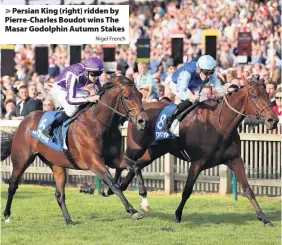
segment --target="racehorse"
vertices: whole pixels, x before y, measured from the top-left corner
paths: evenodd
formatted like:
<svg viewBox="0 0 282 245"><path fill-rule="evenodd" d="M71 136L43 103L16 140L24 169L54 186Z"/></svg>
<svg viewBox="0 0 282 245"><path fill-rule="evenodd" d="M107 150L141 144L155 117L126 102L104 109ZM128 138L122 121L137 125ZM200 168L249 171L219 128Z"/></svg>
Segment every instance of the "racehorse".
<svg viewBox="0 0 282 245"><path fill-rule="evenodd" d="M141 169L150 164L156 159L165 154L169 153L185 161L191 161L191 164L185 186L182 195L182 199L175 213L176 218L176 222L181 222L182 212L186 202L192 193L193 186L197 179L201 171L223 164L227 165L235 174L240 185L256 212L258 219L266 225L272 226L272 224L262 211L246 178L244 165L240 152L240 137L237 131L238 127L245 117L259 117L264 119L266 125L269 130L276 128L278 120L278 118L272 110L270 106L269 98L263 86L251 81L245 81L245 86L238 91L234 92L228 96L224 95L223 99L219 101L211 100L199 103L197 107L185 117L180 124L179 133L179 138L156 141L154 135L156 122L162 109L169 104L164 102L144 104L144 108L149 118L149 123L144 130L139 132L134 125L130 123L128 127L127 142L127 149L124 157L124 161L131 165L131 169L121 185L121 190L125 190L135 175L139 184L139 193L142 197L141 207L143 206L143 211L148 211L149 204L147 198L147 193L141 173ZM119 179L122 169L117 169L115 179ZM113 191L109 190L104 196L111 195Z"/></svg>
<svg viewBox="0 0 282 245"><path fill-rule="evenodd" d="M122 155L121 146L122 138L118 125L127 119L131 120L136 126L140 130L144 129L147 121L146 115L142 106L142 95L131 81L123 76L112 78L112 81L104 85L100 94L101 98L97 104L92 103L87 110L80 114L76 120L71 124L67 134L69 151L79 169L84 170L90 170L102 179L109 187L121 200L127 212L131 214L133 219L138 219L143 217L132 206L127 200L121 191L119 185L115 184L107 166L112 167L118 167L122 161ZM5 220L8 221L11 214L11 204L21 176L27 168L34 160L37 156L52 169L56 185L56 190L55 195L64 217L67 224L73 224L66 206L65 201L66 168L74 168L63 153L49 148L38 140L30 135L30 130L35 130L44 112L36 111L31 113L22 121L14 135L11 134L9 139L2 143L2 147L7 147L0 153L6 153L6 155L0 155L2 160L6 159L11 153L11 158L13 165L13 169L11 177L9 181L8 198L4 212Z"/></svg>

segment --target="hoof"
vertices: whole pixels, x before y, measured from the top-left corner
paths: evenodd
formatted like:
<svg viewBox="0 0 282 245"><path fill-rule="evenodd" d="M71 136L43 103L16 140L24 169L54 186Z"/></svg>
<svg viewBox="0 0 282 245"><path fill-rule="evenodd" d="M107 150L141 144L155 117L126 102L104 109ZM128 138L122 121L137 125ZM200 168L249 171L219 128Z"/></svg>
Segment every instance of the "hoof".
<svg viewBox="0 0 282 245"><path fill-rule="evenodd" d="M181 223L181 218L176 218L175 221L177 223Z"/></svg>
<svg viewBox="0 0 282 245"><path fill-rule="evenodd" d="M9 223L10 222L10 218L6 218L5 221L5 223Z"/></svg>
<svg viewBox="0 0 282 245"><path fill-rule="evenodd" d="M270 222L268 222L263 225L269 227L274 227L274 225Z"/></svg>
<svg viewBox="0 0 282 245"><path fill-rule="evenodd" d="M141 204L140 208L143 212L148 213L150 212L150 207L148 206L142 206Z"/></svg>
<svg viewBox="0 0 282 245"><path fill-rule="evenodd" d="M66 222L66 225L71 226L75 224L71 221L67 221L69 222Z"/></svg>
<svg viewBox="0 0 282 245"><path fill-rule="evenodd" d="M104 197L108 197L109 196L106 192L102 192L101 195Z"/></svg>
<svg viewBox="0 0 282 245"><path fill-rule="evenodd" d="M133 213L132 218L134 220L138 220L143 218L143 216L139 213L138 212L134 214Z"/></svg>

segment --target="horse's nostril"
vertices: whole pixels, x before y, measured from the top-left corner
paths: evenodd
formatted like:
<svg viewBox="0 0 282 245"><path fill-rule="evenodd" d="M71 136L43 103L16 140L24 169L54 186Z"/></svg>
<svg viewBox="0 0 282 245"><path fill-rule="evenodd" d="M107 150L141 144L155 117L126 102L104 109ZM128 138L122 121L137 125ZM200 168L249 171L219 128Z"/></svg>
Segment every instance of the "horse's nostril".
<svg viewBox="0 0 282 245"><path fill-rule="evenodd" d="M270 118L271 119L267 119L267 121L268 123L272 124L276 121L274 119Z"/></svg>
<svg viewBox="0 0 282 245"><path fill-rule="evenodd" d="M146 122L145 121L144 119L138 119L137 123L138 121L138 124L142 125Z"/></svg>

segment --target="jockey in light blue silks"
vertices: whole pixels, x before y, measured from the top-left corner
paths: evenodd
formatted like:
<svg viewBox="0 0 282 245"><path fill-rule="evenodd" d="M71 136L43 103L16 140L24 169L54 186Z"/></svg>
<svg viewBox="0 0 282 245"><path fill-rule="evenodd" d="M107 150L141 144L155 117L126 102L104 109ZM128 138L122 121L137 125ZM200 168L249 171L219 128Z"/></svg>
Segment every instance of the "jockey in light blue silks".
<svg viewBox="0 0 282 245"><path fill-rule="evenodd" d="M208 80L206 84L216 89L217 93L217 96L222 96L224 92L224 88L222 87L221 83L216 74L214 74L217 64L215 60L209 55L202 55L197 61L193 61L186 63L176 71L172 74L172 80L171 89L173 93L180 96L182 101L180 104L178 104L176 109L173 113L171 117L167 118L166 122L163 128L163 130L171 134L169 130L172 123L179 113L183 111L194 103L200 100L201 95L199 91L203 83Z"/></svg>
<svg viewBox="0 0 282 245"><path fill-rule="evenodd" d="M91 57L86 60L84 64L79 63L70 66L66 68L61 72L57 78L56 82L54 84L51 92L52 96L64 109L63 113L58 113L52 124L46 128L41 132L47 137L52 138L54 129L59 126L62 125L65 120L74 115L77 111L79 106L87 102L94 102L99 100L98 92L101 88L101 84L99 78L102 73L104 69L103 62L99 58ZM88 84L93 84L94 90L97 95L89 96L89 92L85 91L84 89Z"/></svg>

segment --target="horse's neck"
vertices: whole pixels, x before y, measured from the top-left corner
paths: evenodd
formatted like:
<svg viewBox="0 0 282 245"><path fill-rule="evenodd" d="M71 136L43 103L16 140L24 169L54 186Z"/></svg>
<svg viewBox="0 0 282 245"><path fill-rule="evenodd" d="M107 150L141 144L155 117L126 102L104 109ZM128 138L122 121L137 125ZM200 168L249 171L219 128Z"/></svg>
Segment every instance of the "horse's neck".
<svg viewBox="0 0 282 245"><path fill-rule="evenodd" d="M222 129L225 134L230 135L232 131L234 131L240 124L243 120L244 116L239 114L239 113L234 112L231 108L230 109L224 100L220 103L223 103L223 105L219 105L218 108L218 112L219 112L216 118L218 126ZM244 114L245 114L245 110L244 106L245 100L244 91L241 91L237 93L232 95L231 97L227 98L229 105L236 110ZM220 120L220 124L219 126L219 122ZM221 130L220 131L222 134Z"/></svg>
<svg viewBox="0 0 282 245"><path fill-rule="evenodd" d="M115 118L115 114L112 109L108 108L110 107L114 109L116 109L116 102L117 104L116 98L110 98L112 99L107 98L110 97L105 95L101 98L101 102L103 103L99 103L89 109L86 114L88 120L98 120L101 124L105 126L104 129L105 130L106 130L111 127L113 123L113 119ZM102 104L106 104L108 106L106 106Z"/></svg>

